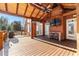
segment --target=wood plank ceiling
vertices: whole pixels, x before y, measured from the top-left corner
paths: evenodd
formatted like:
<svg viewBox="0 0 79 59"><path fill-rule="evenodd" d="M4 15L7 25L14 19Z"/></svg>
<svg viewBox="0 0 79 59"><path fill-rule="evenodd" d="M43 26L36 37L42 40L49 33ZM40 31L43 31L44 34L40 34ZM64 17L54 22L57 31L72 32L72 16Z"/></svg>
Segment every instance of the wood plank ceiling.
<svg viewBox="0 0 79 59"><path fill-rule="evenodd" d="M47 14L38 8L33 6L29 3L0 3L0 12L7 13L15 15L24 17L29 18L39 19L43 19L44 16L42 15Z"/></svg>
<svg viewBox="0 0 79 59"><path fill-rule="evenodd" d="M60 6L63 11L66 12L70 11L75 9L75 4L73 3L64 3L60 4L56 3L58 4L54 3L50 4L52 3L0 3L0 12L7 13L14 15L15 15L28 18L30 18L34 19L32 18L36 19L40 19L41 20L45 18L45 16L46 18L48 14L53 11L53 9L57 7L58 6Z"/></svg>

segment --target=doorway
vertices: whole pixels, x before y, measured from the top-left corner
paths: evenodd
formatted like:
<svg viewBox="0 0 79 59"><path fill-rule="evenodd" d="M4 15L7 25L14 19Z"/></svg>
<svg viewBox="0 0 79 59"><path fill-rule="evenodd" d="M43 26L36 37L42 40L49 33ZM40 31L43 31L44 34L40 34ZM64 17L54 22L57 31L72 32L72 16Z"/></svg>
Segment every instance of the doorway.
<svg viewBox="0 0 79 59"><path fill-rule="evenodd" d="M41 22L36 22L36 26L37 24L36 29L36 36L42 35L43 34L42 30L43 32L42 27L43 26Z"/></svg>
<svg viewBox="0 0 79 59"><path fill-rule="evenodd" d="M73 19L67 19L66 22L66 39L75 40L76 40L76 18L71 18Z"/></svg>
<svg viewBox="0 0 79 59"><path fill-rule="evenodd" d="M49 36L49 31L50 23L47 22L45 25L45 35L48 36Z"/></svg>

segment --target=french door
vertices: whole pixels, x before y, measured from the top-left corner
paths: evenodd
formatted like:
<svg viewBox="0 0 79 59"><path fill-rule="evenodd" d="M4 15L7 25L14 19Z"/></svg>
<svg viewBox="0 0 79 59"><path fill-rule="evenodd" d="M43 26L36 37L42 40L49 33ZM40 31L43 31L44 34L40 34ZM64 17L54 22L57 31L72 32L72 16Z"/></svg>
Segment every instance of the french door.
<svg viewBox="0 0 79 59"><path fill-rule="evenodd" d="M67 19L66 22L66 39L68 39L75 40L76 38L76 27L77 29L76 24L76 18L72 18L74 19Z"/></svg>

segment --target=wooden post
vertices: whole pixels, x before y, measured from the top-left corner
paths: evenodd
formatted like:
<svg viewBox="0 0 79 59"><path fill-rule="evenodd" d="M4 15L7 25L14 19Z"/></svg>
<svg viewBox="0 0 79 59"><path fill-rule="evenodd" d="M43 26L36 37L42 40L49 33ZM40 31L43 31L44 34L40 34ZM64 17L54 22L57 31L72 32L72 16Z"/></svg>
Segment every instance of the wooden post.
<svg viewBox="0 0 79 59"><path fill-rule="evenodd" d="M26 32L27 34L27 20L25 20L24 30L24 34L27 35Z"/></svg>
<svg viewBox="0 0 79 59"><path fill-rule="evenodd" d="M42 22L43 26L43 36L45 36L45 22Z"/></svg>
<svg viewBox="0 0 79 59"><path fill-rule="evenodd" d="M31 31L32 29L31 33L31 37L33 40L36 35L36 22L34 21L30 22L32 23L31 26L32 27Z"/></svg>
<svg viewBox="0 0 79 59"><path fill-rule="evenodd" d="M77 18L77 51L78 49L77 53L79 56L79 4L76 4L76 8Z"/></svg>
<svg viewBox="0 0 79 59"><path fill-rule="evenodd" d="M62 13L60 16L61 22L62 34L61 32L62 38L60 39L65 40L66 38L66 20L63 15Z"/></svg>

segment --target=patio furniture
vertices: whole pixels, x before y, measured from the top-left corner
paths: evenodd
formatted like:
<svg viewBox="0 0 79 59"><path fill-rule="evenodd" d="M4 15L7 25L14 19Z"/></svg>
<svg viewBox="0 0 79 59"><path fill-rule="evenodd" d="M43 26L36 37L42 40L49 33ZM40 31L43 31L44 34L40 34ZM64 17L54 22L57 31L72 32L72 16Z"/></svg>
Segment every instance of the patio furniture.
<svg viewBox="0 0 79 59"><path fill-rule="evenodd" d="M13 38L14 36L14 32L9 32L9 38Z"/></svg>

